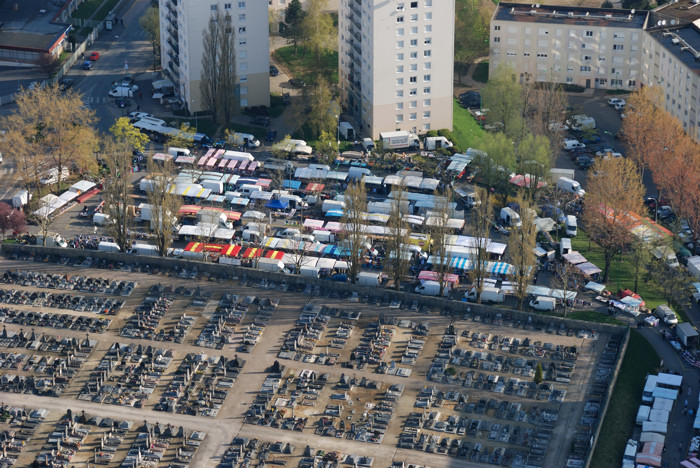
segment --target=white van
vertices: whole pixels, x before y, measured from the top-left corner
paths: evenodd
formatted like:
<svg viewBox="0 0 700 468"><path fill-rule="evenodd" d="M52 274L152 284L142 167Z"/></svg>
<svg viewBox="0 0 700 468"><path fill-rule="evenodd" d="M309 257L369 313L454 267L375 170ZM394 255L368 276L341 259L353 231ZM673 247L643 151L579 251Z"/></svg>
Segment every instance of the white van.
<svg viewBox="0 0 700 468"><path fill-rule="evenodd" d="M481 303L500 303L504 302L505 296L503 290L493 287L484 287L481 294ZM477 292L476 288L472 288L471 290L465 293L465 298L471 301L477 301Z"/></svg>
<svg viewBox="0 0 700 468"><path fill-rule="evenodd" d="M423 283L415 288L415 292L422 295L431 296L438 296L440 291L440 283L437 281L424 281ZM443 295L445 297L449 296L450 291L451 283L447 282L444 284Z"/></svg>
<svg viewBox="0 0 700 468"><path fill-rule="evenodd" d="M292 239L296 236L298 236L302 233L299 229L293 228L285 228L276 233L276 237L278 237L286 239Z"/></svg>
<svg viewBox="0 0 700 468"><path fill-rule="evenodd" d="M522 222L520 218L519 214L509 207L505 207L501 209L500 218L503 223L504 224L509 227L522 227Z"/></svg>
<svg viewBox="0 0 700 468"><path fill-rule="evenodd" d="M103 241L98 244L98 251L107 252L120 252L120 249L117 243L111 242Z"/></svg>
<svg viewBox="0 0 700 468"><path fill-rule="evenodd" d="M121 97L129 97L129 98L133 97L134 93L133 89L130 87L121 86L110 90L108 93L109 96L118 98Z"/></svg>
<svg viewBox="0 0 700 468"><path fill-rule="evenodd" d="M311 233L313 237L316 242L330 244L335 243L337 237L330 231L319 230L315 230Z"/></svg>
<svg viewBox="0 0 700 468"><path fill-rule="evenodd" d="M236 144L240 144L243 146L254 148L258 148L261 144L259 140L255 138L255 136L251 134L241 133L236 133Z"/></svg>
<svg viewBox="0 0 700 468"><path fill-rule="evenodd" d="M364 272L360 272L357 277L357 284L361 286L378 287L380 283L380 274L378 273Z"/></svg>
<svg viewBox="0 0 700 468"><path fill-rule="evenodd" d="M167 153L174 157L183 156L190 156L191 154L190 150L186 148L170 147L169 147Z"/></svg>
<svg viewBox="0 0 700 468"><path fill-rule="evenodd" d="M678 325L678 319L674 311L666 304L657 306L654 310L654 314L662 321L667 325Z"/></svg>
<svg viewBox="0 0 700 468"><path fill-rule="evenodd" d="M580 196L585 196L585 191L578 182L572 179L565 177L560 177L557 181L557 186L560 190Z"/></svg>
<svg viewBox="0 0 700 468"><path fill-rule="evenodd" d="M578 149L583 149L587 146L576 139L565 139L563 142L564 149L568 151L572 151Z"/></svg>
<svg viewBox="0 0 700 468"><path fill-rule="evenodd" d="M574 237L577 235L577 219L575 215L567 215L566 217L565 228L566 235Z"/></svg>
<svg viewBox="0 0 700 468"><path fill-rule="evenodd" d="M375 145L374 141L370 138L364 138L362 141L362 145L364 149L364 151L368 152L368 153L373 151L375 149Z"/></svg>
<svg viewBox="0 0 700 468"><path fill-rule="evenodd" d="M107 224L110 218L109 215L102 213L95 213L93 216L93 223L96 225L103 226Z"/></svg>
<svg viewBox="0 0 700 468"><path fill-rule="evenodd" d="M543 296L538 296L534 299L529 302L529 306L537 310L548 311L554 311L556 304L555 298Z"/></svg>
<svg viewBox="0 0 700 468"><path fill-rule="evenodd" d="M572 246L571 239L569 238L561 238L559 243L560 245L560 255L562 256L568 254L572 252Z"/></svg>
<svg viewBox="0 0 700 468"><path fill-rule="evenodd" d="M299 272L300 276L314 278L318 279L320 276L320 268L311 266L301 266L299 270Z"/></svg>
<svg viewBox="0 0 700 468"><path fill-rule="evenodd" d="M657 260L662 260L668 267L673 268L678 268L680 265L678 259L676 255L670 247L666 246L655 247L651 252L652 254Z"/></svg>

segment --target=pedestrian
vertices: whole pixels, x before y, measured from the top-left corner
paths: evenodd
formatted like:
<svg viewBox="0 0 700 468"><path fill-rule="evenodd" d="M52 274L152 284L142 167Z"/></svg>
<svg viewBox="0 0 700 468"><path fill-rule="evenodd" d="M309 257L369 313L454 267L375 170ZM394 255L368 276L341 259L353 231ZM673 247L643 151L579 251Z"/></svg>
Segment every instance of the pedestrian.
<svg viewBox="0 0 700 468"><path fill-rule="evenodd" d="M93 229L93 233L96 234L97 232L97 225L94 225Z"/></svg>
<svg viewBox="0 0 700 468"><path fill-rule="evenodd" d="M687 398L684 402L684 406L686 409L688 405L688 401Z"/></svg>

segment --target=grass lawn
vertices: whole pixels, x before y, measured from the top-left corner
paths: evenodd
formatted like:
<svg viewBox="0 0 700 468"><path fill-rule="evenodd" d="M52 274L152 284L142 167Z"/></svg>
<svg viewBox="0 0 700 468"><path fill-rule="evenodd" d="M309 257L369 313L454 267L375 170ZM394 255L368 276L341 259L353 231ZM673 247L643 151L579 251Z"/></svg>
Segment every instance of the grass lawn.
<svg viewBox="0 0 700 468"><path fill-rule="evenodd" d="M619 289L628 289L633 290L634 284L633 265L627 260L631 254L627 253L622 255L622 261L619 261L619 255L616 255L611 264L611 269L609 276L608 289L612 291ZM590 242L590 251L589 248L589 238L587 234L579 229L576 237L572 238L572 246L573 250L579 251L586 259L600 268L603 269L605 262L604 254L601 248L594 242ZM638 291L636 291L642 298L650 310L658 305L667 303L662 290L657 284L652 281L645 283L646 272L641 272L638 284ZM684 319L679 316L679 320Z"/></svg>
<svg viewBox="0 0 700 468"><path fill-rule="evenodd" d="M453 129L452 134L454 141L453 143L462 151L466 151L470 147L477 147L478 143L484 135L484 131L470 113L460 105L456 98L453 103Z"/></svg>
<svg viewBox="0 0 700 468"><path fill-rule="evenodd" d="M472 76L475 81L482 83L487 83L488 79L489 69L489 61L487 60L481 62L477 64Z"/></svg>
<svg viewBox="0 0 700 468"><path fill-rule="evenodd" d="M653 348L645 338L632 328L628 346L612 397L597 442L590 466L598 468L618 468L624 453L626 442L633 432L637 410L639 405L646 375L655 371L660 361Z"/></svg>
<svg viewBox="0 0 700 468"><path fill-rule="evenodd" d="M310 52L306 52L304 48L299 47L295 56L294 46L285 46L278 49L273 53L273 57L283 66L288 70L291 77L297 78L309 83L314 82L319 73L316 72L316 60ZM321 75L326 77L332 84L338 84L338 51L332 51L323 55L320 61Z"/></svg>
<svg viewBox="0 0 700 468"><path fill-rule="evenodd" d="M595 311L575 311L568 314L567 318L592 322L610 324L614 325L627 326L626 323L619 320L604 313L599 312Z"/></svg>

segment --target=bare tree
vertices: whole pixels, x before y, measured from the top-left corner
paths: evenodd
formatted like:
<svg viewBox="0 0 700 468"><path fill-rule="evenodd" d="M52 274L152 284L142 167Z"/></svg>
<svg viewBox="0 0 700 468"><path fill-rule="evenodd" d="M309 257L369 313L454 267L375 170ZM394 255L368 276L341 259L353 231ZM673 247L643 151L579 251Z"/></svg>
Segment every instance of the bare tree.
<svg viewBox="0 0 700 468"><path fill-rule="evenodd" d="M607 282L613 255L631 241L631 234L630 229L637 224L636 218L633 214L642 212L642 196L644 192L639 172L633 162L626 158L610 158L600 160L595 163L591 171L593 176L588 179L585 210L583 216L588 232L592 239L598 243L604 251L605 259L605 266L602 277L603 283Z"/></svg>
<svg viewBox="0 0 700 468"><path fill-rule="evenodd" d="M474 283L478 299L478 303L481 303L481 294L485 285L484 283L487 273L487 262L489 258L488 248L490 243L490 231L493 213L493 197L490 192L482 188L477 188L478 198L482 201L481 205L474 208L472 212L474 224L475 250L475 254L472 258L473 265L470 276Z"/></svg>
<svg viewBox="0 0 700 468"><path fill-rule="evenodd" d="M235 35L231 17L228 13L223 14L219 9L215 14L211 16L207 28L204 32L203 37L204 52L202 58L202 68L200 88L203 104L210 112L214 121L225 125L229 125L237 107L236 94L236 72Z"/></svg>
<svg viewBox="0 0 700 468"><path fill-rule="evenodd" d="M132 203L132 185L130 179L132 157L128 142L124 139L120 141L106 140L103 149L103 159L107 167L108 174L105 179L102 195L104 200L104 211L109 217L109 221L106 225L107 232L119 246L122 252L127 252L131 245L132 238L130 233L134 222L134 215Z"/></svg>
<svg viewBox="0 0 700 468"><path fill-rule="evenodd" d="M435 220L430 228L433 252L435 263L434 267L439 285L439 297L443 296L447 281L447 277L451 270L451 263L452 259L447 237L450 231L448 226L448 222L451 216L452 190L448 188L442 193L434 192L434 211L433 216Z"/></svg>
<svg viewBox="0 0 700 468"><path fill-rule="evenodd" d="M531 284L534 277L537 261L534 251L536 244L537 227L535 223L535 214L529 203L523 200L519 200L520 208L521 206L520 215L522 226L514 230L509 237L508 248L510 260L515 270L512 276L514 294L518 299L518 308L522 310L523 302L528 295L527 287Z"/></svg>
<svg viewBox="0 0 700 468"><path fill-rule="evenodd" d="M565 260L563 260L556 268L554 276L554 286L561 290L564 293L556 299L561 299L565 318L568 314L569 309L568 304L568 297L572 295L571 293L576 290L577 286L582 279L582 275L579 269L574 265Z"/></svg>
<svg viewBox="0 0 700 468"><path fill-rule="evenodd" d="M145 32L152 47L153 61L153 71L156 71L158 61L157 59L160 53L160 18L158 6L150 6L139 20L139 25Z"/></svg>
<svg viewBox="0 0 700 468"><path fill-rule="evenodd" d="M355 283L361 264L361 255L366 239L364 220L364 214L367 210L367 195L364 183L360 181L350 184L345 192L344 197L345 208L343 219L345 224L342 232L342 236L347 244L350 251L349 258L350 262L349 269L349 276L352 283Z"/></svg>
<svg viewBox="0 0 700 468"><path fill-rule="evenodd" d="M173 241L173 232L176 227L177 220L175 216L178 212L181 202L181 198L173 193L173 186L175 177L174 170L174 165L171 159L166 159L162 165L156 162L150 157L148 161L148 169L153 181L152 185L147 194L147 200L151 207L151 214L150 229L155 241L160 256L166 256Z"/></svg>
<svg viewBox="0 0 700 468"><path fill-rule="evenodd" d="M405 184L402 178L402 183L392 191L391 207L387 226L389 230L389 235L386 241L386 246L388 253L388 268L396 290L400 289L402 279L407 275L409 267L411 253L407 249L409 242L410 229L405 218L408 208L408 200L406 194Z"/></svg>
<svg viewBox="0 0 700 468"><path fill-rule="evenodd" d="M50 202L44 199L40 199L36 210L30 215L30 219L39 226L39 231L42 238L42 245L46 247L46 240L50 227L56 219L49 214Z"/></svg>

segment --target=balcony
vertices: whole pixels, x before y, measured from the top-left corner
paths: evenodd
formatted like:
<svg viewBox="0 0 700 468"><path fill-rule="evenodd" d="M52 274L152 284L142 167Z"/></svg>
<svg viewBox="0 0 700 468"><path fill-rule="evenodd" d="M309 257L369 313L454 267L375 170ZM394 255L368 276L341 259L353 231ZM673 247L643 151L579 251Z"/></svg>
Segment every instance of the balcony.
<svg viewBox="0 0 700 468"><path fill-rule="evenodd" d="M168 56L169 56L172 62L173 62L179 67L180 64L179 60L179 56L176 54L171 50L168 51Z"/></svg>
<svg viewBox="0 0 700 468"><path fill-rule="evenodd" d="M176 54L179 54L179 47L177 43L170 38L169 39L168 37L167 42L172 49Z"/></svg>
<svg viewBox="0 0 700 468"><path fill-rule="evenodd" d="M176 6L169 2L167 4L167 8L170 13L176 18L177 18L177 11Z"/></svg>

